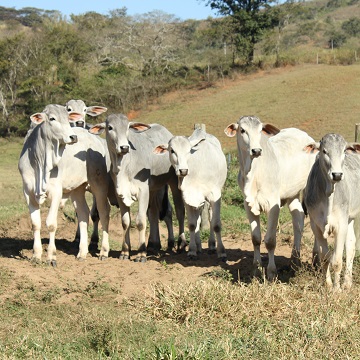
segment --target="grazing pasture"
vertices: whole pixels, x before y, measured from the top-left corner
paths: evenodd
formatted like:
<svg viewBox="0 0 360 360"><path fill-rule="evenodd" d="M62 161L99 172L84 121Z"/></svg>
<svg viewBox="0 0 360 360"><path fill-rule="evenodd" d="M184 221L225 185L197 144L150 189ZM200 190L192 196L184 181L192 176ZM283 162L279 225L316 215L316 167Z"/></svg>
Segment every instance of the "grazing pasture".
<svg viewBox="0 0 360 360"><path fill-rule="evenodd" d="M360 65L347 66L304 66L253 74L200 91L192 90L166 96L140 113L137 120L147 123L160 122L176 135L191 135L194 123L206 123L206 131L218 137L226 153L231 151L232 155L222 198L222 236L228 259L228 263L216 262L216 255L206 253L208 230L202 234L204 252L197 261L187 259L186 253L174 254L163 251L158 256L151 256L145 264L119 260L122 234L119 210L112 209L109 233L111 249L107 261L98 261L99 249L92 249L84 262L75 261L78 245L73 242L76 226L73 206L68 203L58 216L57 268L28 262L32 255L32 239L31 224L21 187L21 177L16 169L23 139L0 140L0 207L0 316L2 320L0 331L0 351L4 359L256 359L266 358L275 359L351 359L360 358L360 275L360 257L355 257L353 285L349 292L331 293L325 288L322 275L311 268L313 237L307 218L301 252L302 269L294 273L289 267L293 238L291 217L285 209L280 212L277 246L275 252L278 280L273 283L265 282L263 276L251 279L253 250L248 223L242 204L242 197L236 181L238 165L234 152L236 144L225 136L223 129L242 115L254 114L280 128L295 126L306 131L317 140L330 131L341 133L349 141L353 140L355 123L360 119ZM163 223L160 228L162 245L166 249L167 231ZM265 246L261 243L261 252L266 267L267 260ZM131 229L135 249L138 244L134 225ZM48 238L44 228L43 247L46 252Z"/></svg>

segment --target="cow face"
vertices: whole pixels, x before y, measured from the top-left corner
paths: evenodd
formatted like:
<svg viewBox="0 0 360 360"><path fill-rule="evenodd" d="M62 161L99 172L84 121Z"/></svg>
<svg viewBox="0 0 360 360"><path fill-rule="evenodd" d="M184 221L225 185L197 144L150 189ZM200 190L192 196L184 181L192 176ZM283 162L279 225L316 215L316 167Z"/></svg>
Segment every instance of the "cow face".
<svg viewBox="0 0 360 360"><path fill-rule="evenodd" d="M319 151L319 161L321 169L324 174L331 182L335 183L340 181L344 179L344 174L343 169L345 157L346 157L348 153L360 153L360 145L355 143L351 144L347 143L341 135L337 134L327 134L322 138L318 147Z"/></svg>
<svg viewBox="0 0 360 360"><path fill-rule="evenodd" d="M97 106L93 106L87 107L83 100L70 100L66 103L65 107L68 112L76 112L82 115L81 119L80 119L74 123L74 126L86 128L86 115L95 116L97 116L107 111L107 107Z"/></svg>
<svg viewBox="0 0 360 360"><path fill-rule="evenodd" d="M34 114L30 117L31 121L36 125L44 123L43 128L45 132L45 137L58 140L61 144L72 144L77 142L77 137L70 126L70 122L74 122L81 118L81 114L73 112L68 113L63 106L51 104L46 106L43 112Z"/></svg>
<svg viewBox="0 0 360 360"><path fill-rule="evenodd" d="M188 161L191 155L196 151L197 151L200 143L205 140L205 133L201 130L195 130L193 134L189 137L181 136L175 136L171 139L167 145L159 145L154 149L154 153L158 154L162 154L168 151L171 164L175 170L176 175L180 178L184 178L184 177L189 175L190 172L188 164Z"/></svg>
<svg viewBox="0 0 360 360"><path fill-rule="evenodd" d="M265 134L271 136L277 134L280 130L273 126L269 124L262 124L259 118L252 116L244 116L239 119L237 123L230 124L224 131L226 135L230 137L237 136L238 149L244 152L248 153L251 158L255 158L261 156L262 148L260 142L262 134Z"/></svg>

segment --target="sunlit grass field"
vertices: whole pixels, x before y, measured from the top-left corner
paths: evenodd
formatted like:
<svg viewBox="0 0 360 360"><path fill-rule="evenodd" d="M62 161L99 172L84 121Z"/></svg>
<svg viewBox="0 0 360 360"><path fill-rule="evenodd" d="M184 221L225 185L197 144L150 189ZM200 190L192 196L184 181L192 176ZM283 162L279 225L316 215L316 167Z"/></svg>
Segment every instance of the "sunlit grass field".
<svg viewBox="0 0 360 360"><path fill-rule="evenodd" d="M31 266L28 279L19 279L4 266L0 268L0 295L5 295L10 284L16 284L14 292L0 305L0 352L3 359L220 359L360 359L360 303L359 258L355 259L355 285L350 292L333 294L325 290L320 274L306 268L302 269L287 284L279 281L270 284L260 278L248 283L236 281L231 273L221 268L208 274L194 283L165 285L160 281L151 286L151 292L119 302L118 296L122 288L100 278L90 284L81 284L81 279L70 280L65 287L56 286L45 288L31 278ZM313 66L293 67L248 75L202 90L192 89L165 96L141 112L136 121L164 124L176 135L191 135L194 123L204 123L208 132L218 136L226 153L231 151L232 157L228 179L224 190L222 214L224 235L249 231L236 181L235 141L224 136L223 129L242 115L253 114L279 127L300 127L316 139L329 132L338 132L353 142L355 125L360 119L360 66ZM22 139L0 140L0 226L3 230L14 219L28 212L21 189L21 179L17 169L17 162L22 146ZM77 300L64 303L60 300L64 294L77 294ZM288 213L284 209L280 223L289 222ZM171 265L163 263L163 271L172 271Z"/></svg>

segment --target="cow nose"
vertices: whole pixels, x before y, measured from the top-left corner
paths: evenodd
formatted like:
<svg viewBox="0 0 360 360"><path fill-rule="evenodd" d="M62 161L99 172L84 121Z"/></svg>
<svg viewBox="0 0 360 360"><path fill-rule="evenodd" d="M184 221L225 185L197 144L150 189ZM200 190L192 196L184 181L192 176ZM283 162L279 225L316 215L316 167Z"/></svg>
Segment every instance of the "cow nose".
<svg viewBox="0 0 360 360"><path fill-rule="evenodd" d="M255 157L259 157L261 155L262 151L262 149L260 148L253 148L251 151L252 155Z"/></svg>
<svg viewBox="0 0 360 360"><path fill-rule="evenodd" d="M78 139L77 135L71 135L70 138L72 142L73 143L77 143Z"/></svg>
<svg viewBox="0 0 360 360"><path fill-rule="evenodd" d="M127 145L122 145L124 146L120 146L120 153L125 154L129 152L129 146Z"/></svg>
<svg viewBox="0 0 360 360"><path fill-rule="evenodd" d="M179 172L180 176L186 176L188 173L188 169L179 169Z"/></svg>
<svg viewBox="0 0 360 360"><path fill-rule="evenodd" d="M76 127L80 127L84 128L84 121L77 121L76 123Z"/></svg>
<svg viewBox="0 0 360 360"><path fill-rule="evenodd" d="M338 172L332 172L332 177L333 181L337 181L335 182L341 181L343 174L344 173Z"/></svg>

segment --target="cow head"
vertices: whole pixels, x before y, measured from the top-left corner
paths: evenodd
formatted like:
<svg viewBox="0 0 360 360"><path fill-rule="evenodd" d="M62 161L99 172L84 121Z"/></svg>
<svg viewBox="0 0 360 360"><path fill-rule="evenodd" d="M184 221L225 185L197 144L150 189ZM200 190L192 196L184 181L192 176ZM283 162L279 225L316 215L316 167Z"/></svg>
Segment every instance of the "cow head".
<svg viewBox="0 0 360 360"><path fill-rule="evenodd" d="M63 107L59 105L52 104L46 106L42 113L36 113L30 116L32 123L37 126L44 123L43 128L46 137L49 138L58 140L61 144L72 144L77 142L77 137L70 126L70 122L74 122L81 118L81 114L74 112L68 113Z"/></svg>
<svg viewBox="0 0 360 360"><path fill-rule="evenodd" d="M261 156L262 149L260 142L262 133L271 136L276 135L280 130L274 126L269 124L262 124L259 118L252 116L242 116L237 123L233 123L227 126L224 131L228 137L233 137L237 134L237 139L238 149L247 152L251 158L255 158Z"/></svg>
<svg viewBox="0 0 360 360"><path fill-rule="evenodd" d="M112 169L116 175L119 171L119 163L125 155L129 153L132 145L129 139L129 131L141 132L146 131L152 127L149 125L137 122L129 122L128 118L123 114L112 114L107 117L106 122L94 125L89 131L90 133L97 134L101 134L105 129L106 135L106 139L112 163Z"/></svg>
<svg viewBox="0 0 360 360"><path fill-rule="evenodd" d="M331 183L336 183L344 179L344 175L343 168L345 157L349 154L360 154L360 144L354 143L347 143L343 137L338 134L331 133L324 136L319 143L310 144L304 149L307 151L313 151L318 152L319 162L321 170Z"/></svg>
<svg viewBox="0 0 360 360"><path fill-rule="evenodd" d="M175 136L171 138L168 144L164 145L160 145L155 148L154 151L155 154L160 154L169 153L170 161L175 170L176 174L179 178L183 178L188 175L190 171L188 165L188 160L192 153L193 153L199 149L199 144L206 139L206 134L204 131L196 129L190 137L180 136Z"/></svg>
<svg viewBox="0 0 360 360"><path fill-rule="evenodd" d="M70 113L71 112L76 112L81 114L82 115L81 119L80 119L74 123L73 124L74 126L86 128L86 118L85 120L86 115L89 115L93 117L97 116L107 111L107 107L97 106L93 106L87 107L84 102L85 101L79 100L69 100L65 105L66 110Z"/></svg>

